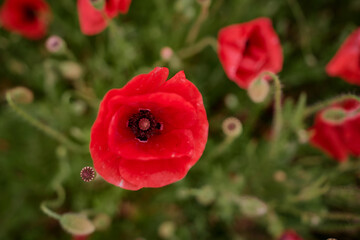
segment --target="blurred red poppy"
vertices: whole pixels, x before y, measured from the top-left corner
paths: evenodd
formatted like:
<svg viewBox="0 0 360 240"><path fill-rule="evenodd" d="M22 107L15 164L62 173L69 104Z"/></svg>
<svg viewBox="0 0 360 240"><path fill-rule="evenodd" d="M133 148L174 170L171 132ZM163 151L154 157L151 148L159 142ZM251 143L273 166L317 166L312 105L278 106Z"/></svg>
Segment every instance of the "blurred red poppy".
<svg viewBox="0 0 360 240"><path fill-rule="evenodd" d="M136 190L145 187L161 187L182 179L202 155L208 137L208 123L201 94L195 86L186 78L183 70L167 81L168 68L157 68L147 74L142 74L135 77L122 88L110 90L102 100L97 118L91 130L91 137L90 150L96 171L108 182L125 189Z"/></svg>
<svg viewBox="0 0 360 240"><path fill-rule="evenodd" d="M348 100L340 104L336 104L318 113L316 117L314 125L311 130L312 134L310 141L312 145L321 149L339 162L343 162L347 160L349 154L356 156L360 156L360 103L354 100Z"/></svg>
<svg viewBox="0 0 360 240"><path fill-rule="evenodd" d="M6 0L3 5L0 11L0 19L1 23L5 29L16 32L22 35L27 38L32 39L39 39L43 37L47 32L47 28L50 18L50 10L46 2L42 0Z"/></svg>
<svg viewBox="0 0 360 240"><path fill-rule="evenodd" d="M326 72L331 76L336 76L342 78L346 81L352 84L360 85L360 28L356 29L344 42L341 47L333 58L326 67Z"/></svg>
<svg viewBox="0 0 360 240"><path fill-rule="evenodd" d="M278 73L282 69L283 59L282 51L279 39L272 26L271 20L267 18L259 18L246 23L236 24L221 29L218 36L218 55L226 74L227 74L228 78L236 83L242 88L247 89L250 83L260 75L263 71L270 71L274 73Z"/></svg>
<svg viewBox="0 0 360 240"><path fill-rule="evenodd" d="M288 230L284 232L279 239L280 240L304 240L293 230Z"/></svg>
<svg viewBox="0 0 360 240"><path fill-rule="evenodd" d="M104 7L102 10L97 9L93 6L91 2L95 0L78 0L77 5L81 31L87 35L94 35L99 33L103 31L107 26L107 21L115 17L120 13L125 14L128 12L129 7L131 3L131 0L106 0Z"/></svg>

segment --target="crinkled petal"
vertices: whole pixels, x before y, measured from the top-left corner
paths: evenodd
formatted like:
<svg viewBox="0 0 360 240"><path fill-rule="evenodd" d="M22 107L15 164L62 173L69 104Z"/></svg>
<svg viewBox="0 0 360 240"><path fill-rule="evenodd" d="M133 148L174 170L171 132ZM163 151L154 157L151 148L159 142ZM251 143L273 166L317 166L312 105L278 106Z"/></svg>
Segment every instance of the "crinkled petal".
<svg viewBox="0 0 360 240"><path fill-rule="evenodd" d="M190 167L189 159L185 158L178 158L174 159L166 159L150 161L145 161L129 159L121 159L119 166L119 170L122 177L123 176L125 180L137 186L154 188L158 187L162 187L182 179L184 178Z"/></svg>

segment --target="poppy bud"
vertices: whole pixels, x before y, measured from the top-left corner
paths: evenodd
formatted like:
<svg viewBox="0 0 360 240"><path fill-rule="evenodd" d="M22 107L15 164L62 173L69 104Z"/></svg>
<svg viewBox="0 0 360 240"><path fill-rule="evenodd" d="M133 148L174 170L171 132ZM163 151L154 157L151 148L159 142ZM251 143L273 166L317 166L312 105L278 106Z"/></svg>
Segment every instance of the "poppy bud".
<svg viewBox="0 0 360 240"><path fill-rule="evenodd" d="M60 53L64 51L66 47L66 44L62 38L58 36L54 35L51 35L46 41L45 46L47 50L51 53Z"/></svg>
<svg viewBox="0 0 360 240"><path fill-rule="evenodd" d="M205 206L209 205L210 204L214 201L216 196L214 195L216 194L214 190L211 186L207 185L203 187L195 192L196 198L199 203Z"/></svg>
<svg viewBox="0 0 360 240"><path fill-rule="evenodd" d="M234 94L227 94L224 99L224 102L227 108L231 109L235 109L238 105L238 99L236 95Z"/></svg>
<svg viewBox="0 0 360 240"><path fill-rule="evenodd" d="M172 57L173 56L173 52L172 48L165 46L167 47L163 47L160 51L160 54L161 58L165 61L169 61Z"/></svg>
<svg viewBox="0 0 360 240"><path fill-rule="evenodd" d="M335 108L330 108L324 111L322 114L323 119L328 122L334 124L338 124L342 123L345 120L346 116L346 112L345 110L340 108L334 107Z"/></svg>
<svg viewBox="0 0 360 240"><path fill-rule="evenodd" d="M268 95L270 89L269 84L266 80L262 79L257 79L251 82L247 91L249 97L252 101L256 103L260 103L263 102Z"/></svg>
<svg viewBox="0 0 360 240"><path fill-rule="evenodd" d="M169 239L173 237L175 230L175 224L171 221L167 221L165 222L164 222L159 226L158 231L159 236L164 239Z"/></svg>
<svg viewBox="0 0 360 240"><path fill-rule="evenodd" d="M229 137L235 137L239 136L242 132L242 126L241 121L234 117L229 117L224 120L222 124L222 129L225 135Z"/></svg>
<svg viewBox="0 0 360 240"><path fill-rule="evenodd" d="M29 89L25 87L20 86L11 89L7 91L7 94L10 94L11 99L16 103L24 104L28 104L32 102L33 102L34 97L32 91Z"/></svg>
<svg viewBox="0 0 360 240"><path fill-rule="evenodd" d="M71 80L75 80L80 79L83 75L83 71L82 67L78 63L70 61L63 61L59 66L60 71L62 75L66 78Z"/></svg>
<svg viewBox="0 0 360 240"><path fill-rule="evenodd" d="M106 1L104 0L89 0L93 7L99 10L102 10L104 8Z"/></svg>
<svg viewBox="0 0 360 240"><path fill-rule="evenodd" d="M266 204L257 198L256 197L248 196L243 196L236 199L236 203L237 203L239 207L241 212L246 216L250 217L254 217L261 216L267 213L268 209Z"/></svg>
<svg viewBox="0 0 360 240"><path fill-rule="evenodd" d="M95 228L91 221L84 215L83 214L73 213L67 213L63 215L62 215L60 219L60 224L65 231L73 235L80 235L80 236L84 235L88 235L94 232Z"/></svg>
<svg viewBox="0 0 360 240"><path fill-rule="evenodd" d="M277 182L284 182L287 178L287 176L285 172L280 170L279 170L275 172L273 176L274 180Z"/></svg>
<svg viewBox="0 0 360 240"><path fill-rule="evenodd" d="M96 230L103 231L107 229L108 229L111 224L111 219L107 214L101 213L94 218L93 223L96 229Z"/></svg>
<svg viewBox="0 0 360 240"><path fill-rule="evenodd" d="M199 4L204 6L205 7L209 7L211 3L211 0L197 0L197 1Z"/></svg>

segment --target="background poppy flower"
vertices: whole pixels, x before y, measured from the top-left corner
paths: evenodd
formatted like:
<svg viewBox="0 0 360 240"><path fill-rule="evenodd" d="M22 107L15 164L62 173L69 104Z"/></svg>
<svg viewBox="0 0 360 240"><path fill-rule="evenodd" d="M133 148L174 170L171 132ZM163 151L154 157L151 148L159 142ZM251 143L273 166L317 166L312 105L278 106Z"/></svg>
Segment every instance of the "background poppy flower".
<svg viewBox="0 0 360 240"><path fill-rule="evenodd" d="M125 14L128 10L132 0L109 0L105 1L104 8L101 10L97 9L92 5L91 0L78 0L77 5L81 31L87 35L93 35L99 33L104 30L107 26L107 20L116 17L120 13Z"/></svg>
<svg viewBox="0 0 360 240"><path fill-rule="evenodd" d="M310 141L312 145L321 149L338 161L343 162L347 160L349 154L360 156L360 103L355 100L349 100L340 104L336 104L318 113L316 117L314 126L312 128L312 135ZM327 114L333 116L326 116Z"/></svg>
<svg viewBox="0 0 360 240"><path fill-rule="evenodd" d="M284 232L279 239L280 240L304 240L293 230L288 230Z"/></svg>
<svg viewBox="0 0 360 240"><path fill-rule="evenodd" d="M151 73L136 76L122 88L110 90L105 96L101 103L99 113L91 131L90 151L96 171L107 181L117 186L131 190L135 190L145 187L161 187L179 180L183 178L191 167L198 161L205 147L208 133L208 123L201 94L193 84L186 79L184 72L177 73L174 77L167 81L168 68L155 68Z"/></svg>
<svg viewBox="0 0 360 240"><path fill-rule="evenodd" d="M42 0L6 0L3 5L0 11L0 19L1 23L5 29L16 32L30 39L38 39L43 37L46 33L49 20L49 16L50 10L46 2Z"/></svg>
<svg viewBox="0 0 360 240"><path fill-rule="evenodd" d="M270 71L276 73L282 69L283 57L279 39L272 26L270 18L259 18L249 22L232 25L221 29L218 36L218 55L224 69L229 79L237 83L242 88L248 88L249 84L260 74L265 71Z"/></svg>
<svg viewBox="0 0 360 240"><path fill-rule="evenodd" d="M336 54L326 67L326 71L328 75L340 77L352 84L360 85L360 28L358 28L347 38L340 48Z"/></svg>

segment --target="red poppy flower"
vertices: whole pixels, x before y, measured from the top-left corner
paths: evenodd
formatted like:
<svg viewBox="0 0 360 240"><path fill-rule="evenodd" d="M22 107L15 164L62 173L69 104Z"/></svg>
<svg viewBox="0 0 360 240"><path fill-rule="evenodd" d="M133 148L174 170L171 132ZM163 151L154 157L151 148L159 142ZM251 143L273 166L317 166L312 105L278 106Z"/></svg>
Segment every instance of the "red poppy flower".
<svg viewBox="0 0 360 240"><path fill-rule="evenodd" d="M304 240L293 230L288 230L284 232L279 239L280 240Z"/></svg>
<svg viewBox="0 0 360 240"><path fill-rule="evenodd" d="M277 73L282 69L283 60L282 51L279 39L272 26L271 20L267 18L259 18L249 22L232 25L224 28L219 32L218 39L218 52L219 58L228 77L242 88L248 88L249 84L255 79L264 71L269 71Z"/></svg>
<svg viewBox="0 0 360 240"><path fill-rule="evenodd" d="M349 100L340 104L336 104L317 114L314 125L312 128L312 135L310 141L312 145L319 148L331 156L339 162L343 162L347 160L349 154L356 156L360 156L360 103L354 100Z"/></svg>
<svg viewBox="0 0 360 240"><path fill-rule="evenodd" d="M340 77L352 84L360 85L360 28L356 29L344 42L341 47L333 58L326 67L326 72L331 76L335 76Z"/></svg>
<svg viewBox="0 0 360 240"><path fill-rule="evenodd" d="M1 23L5 29L16 32L30 39L38 39L43 37L46 33L49 20L50 10L46 2L42 0L6 0L3 5L0 11L0 19Z"/></svg>
<svg viewBox="0 0 360 240"><path fill-rule="evenodd" d="M161 187L182 179L201 156L206 144L208 132L208 123L201 94L193 84L187 80L183 71L178 73L167 82L168 68L155 68L151 73L136 76L122 88L110 90L102 100L97 118L91 130L91 137L90 150L96 171L108 182L120 187L131 190L135 190L145 187Z"/></svg>
<svg viewBox="0 0 360 240"><path fill-rule="evenodd" d="M81 31L87 35L93 35L99 33L104 30L107 26L107 20L116 17L120 13L125 14L128 10L132 0L106 0L103 10L99 10L94 7L91 2L92 0L78 0L77 4Z"/></svg>

